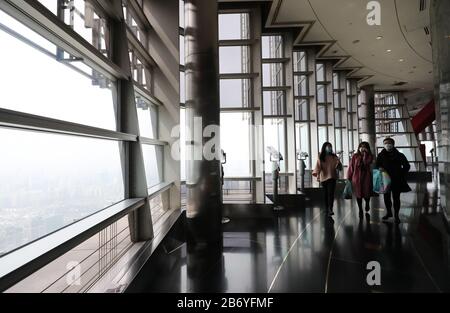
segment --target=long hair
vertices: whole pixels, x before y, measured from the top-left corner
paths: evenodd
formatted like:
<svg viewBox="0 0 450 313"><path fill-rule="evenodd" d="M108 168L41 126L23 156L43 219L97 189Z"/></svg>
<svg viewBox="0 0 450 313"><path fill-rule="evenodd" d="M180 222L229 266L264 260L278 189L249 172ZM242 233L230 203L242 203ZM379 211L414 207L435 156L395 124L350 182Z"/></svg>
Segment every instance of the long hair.
<svg viewBox="0 0 450 313"><path fill-rule="evenodd" d="M326 155L327 155L326 151L326 147L329 146L333 147L332 146L330 142L326 142L322 145L321 152L319 158L321 162L325 162Z"/></svg>
<svg viewBox="0 0 450 313"><path fill-rule="evenodd" d="M360 149L362 146L365 147L368 151L369 155L372 155L371 148L370 149L370 144L368 142L364 141L363 141L359 144L357 152L358 154L362 154L360 153Z"/></svg>

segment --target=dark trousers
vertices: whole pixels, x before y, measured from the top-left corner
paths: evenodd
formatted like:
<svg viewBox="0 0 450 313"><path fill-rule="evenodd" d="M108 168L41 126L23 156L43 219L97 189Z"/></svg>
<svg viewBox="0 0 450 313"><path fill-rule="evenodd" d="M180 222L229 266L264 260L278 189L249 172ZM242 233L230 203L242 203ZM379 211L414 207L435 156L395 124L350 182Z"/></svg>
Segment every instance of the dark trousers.
<svg viewBox="0 0 450 313"><path fill-rule="evenodd" d="M323 182L322 183L323 189L324 187L325 197L325 206L328 212L333 210L334 197L336 188L336 179L330 179Z"/></svg>
<svg viewBox="0 0 450 313"><path fill-rule="evenodd" d="M365 202L365 211L367 211L367 213L370 209L370 197L368 198L364 198ZM359 210L360 211L362 211L362 198L357 198L357 202Z"/></svg>
<svg viewBox="0 0 450 313"><path fill-rule="evenodd" d="M392 204L393 204L395 216L398 216L400 208L401 203L400 200L400 192L395 191L391 191L385 194L384 195L384 200L386 208L387 214L392 215ZM391 196L392 194L393 202L391 201Z"/></svg>

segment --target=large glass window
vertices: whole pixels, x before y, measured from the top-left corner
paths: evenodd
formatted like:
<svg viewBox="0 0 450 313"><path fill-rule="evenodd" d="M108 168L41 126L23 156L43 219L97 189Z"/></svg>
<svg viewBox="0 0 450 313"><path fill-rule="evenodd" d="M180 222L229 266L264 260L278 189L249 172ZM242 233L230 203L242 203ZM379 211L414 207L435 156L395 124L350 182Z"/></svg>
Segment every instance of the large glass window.
<svg viewBox="0 0 450 313"><path fill-rule="evenodd" d="M342 130L340 129L335 129L335 143L336 141L335 147L335 151L337 152L341 152L343 151L342 140Z"/></svg>
<svg viewBox="0 0 450 313"><path fill-rule="evenodd" d="M339 110L335 110L334 113L334 126L337 127L342 127L342 118L341 111Z"/></svg>
<svg viewBox="0 0 450 313"><path fill-rule="evenodd" d="M249 13L229 13L227 14L219 14L219 40L242 40L250 38L249 29Z"/></svg>
<svg viewBox="0 0 450 313"><path fill-rule="evenodd" d="M272 169L272 165L270 161L270 155L268 151L267 152L267 147L272 147L283 155L283 158L286 158L285 151L285 123L284 119L272 118L264 118L264 134L265 156L265 169L266 173L271 173ZM280 171L285 173L285 162L281 160L280 165Z"/></svg>
<svg viewBox="0 0 450 313"><path fill-rule="evenodd" d="M185 65L185 37L181 35L180 34L179 39L180 61L180 65Z"/></svg>
<svg viewBox="0 0 450 313"><path fill-rule="evenodd" d="M103 54L108 57L110 48L110 31L108 23L101 12L88 0L72 0L70 1L66 1L61 5L63 21L82 37L96 48ZM39 0L42 4L48 8L53 14L57 15L58 6L57 3L60 0Z"/></svg>
<svg viewBox="0 0 450 313"><path fill-rule="evenodd" d="M296 99L295 102L296 115L296 120L302 121L306 121L309 120L309 109L308 111L309 101L305 99L298 100L300 99Z"/></svg>
<svg viewBox="0 0 450 313"><path fill-rule="evenodd" d="M185 72L180 71L180 103L185 103L186 99L186 94L185 77Z"/></svg>
<svg viewBox="0 0 450 313"><path fill-rule="evenodd" d="M318 144L319 150L322 147L323 143L328 141L327 134L327 127L325 126L322 126L318 127Z"/></svg>
<svg viewBox="0 0 450 313"><path fill-rule="evenodd" d="M326 110L326 106L322 105L318 105L320 106L317 106L318 114L318 124L323 125L327 124L327 117Z"/></svg>
<svg viewBox="0 0 450 313"><path fill-rule="evenodd" d="M186 124L186 109L181 107L180 112L180 143L180 165L181 169L180 170L181 180L186 180L186 130L185 132Z"/></svg>
<svg viewBox="0 0 450 313"><path fill-rule="evenodd" d="M184 13L185 7L184 0L179 0L179 27L184 28L185 26L185 18Z"/></svg>
<svg viewBox="0 0 450 313"><path fill-rule="evenodd" d="M74 61L66 63L57 61L56 55L51 54L57 49L54 45L14 20L0 10L0 23L12 28L21 35L33 41L37 39L36 43L48 52L42 52L0 29L0 44L3 48L0 52L0 67L2 71L0 78L0 107L13 110L107 129L116 130L116 119L114 111L114 84L103 76L80 61Z"/></svg>
<svg viewBox="0 0 450 313"><path fill-rule="evenodd" d="M136 14L134 11L131 6L128 5L128 1L126 0L122 0L124 18L126 23L131 31L141 43L145 48L147 45L147 34L142 24L138 22L138 17L137 19Z"/></svg>
<svg viewBox="0 0 450 313"><path fill-rule="evenodd" d="M8 149L2 149L0 156L0 255L27 243L118 202L124 199L123 177L118 141L104 140L73 136L0 128L0 145Z"/></svg>
<svg viewBox="0 0 450 313"><path fill-rule="evenodd" d="M148 189L162 182L163 180L163 146L149 145L144 144L142 146L144 161L147 182Z"/></svg>
<svg viewBox="0 0 450 313"><path fill-rule="evenodd" d="M341 106L340 96L340 92L336 92L336 90L333 94L333 103L335 108L340 108Z"/></svg>
<svg viewBox="0 0 450 313"><path fill-rule="evenodd" d="M136 102L137 112L139 124L140 136L141 136L153 139L158 139L158 108L143 97L139 95L136 98Z"/></svg>
<svg viewBox="0 0 450 313"><path fill-rule="evenodd" d="M152 92L152 78L151 67L145 62L144 62L142 57L130 44L129 49L130 47L129 53L131 69L133 79L136 84L150 92Z"/></svg>
<svg viewBox="0 0 450 313"><path fill-rule="evenodd" d="M250 96L251 92L249 79L220 79L220 104L222 108L231 108L250 107Z"/></svg>
<svg viewBox="0 0 450 313"><path fill-rule="evenodd" d="M57 8L58 4L57 4L59 0L37 0L42 4L55 15L57 15Z"/></svg>
<svg viewBox="0 0 450 313"><path fill-rule="evenodd" d="M309 127L307 123L296 123L296 130L297 134L296 138L297 142L297 152L300 153L307 153L310 158L311 156L309 145L310 139L309 131ZM308 168L309 168L309 162L305 162Z"/></svg>
<svg viewBox="0 0 450 313"><path fill-rule="evenodd" d="M219 53L220 73L249 73L249 48L246 46L224 46L219 48Z"/></svg>
<svg viewBox="0 0 450 313"><path fill-rule="evenodd" d="M321 82L325 81L325 65L322 63L317 63L316 66L316 77L317 81Z"/></svg>
<svg viewBox="0 0 450 313"><path fill-rule="evenodd" d="M326 101L326 86L321 84L322 85L317 85L317 103L325 103Z"/></svg>
<svg viewBox="0 0 450 313"><path fill-rule="evenodd" d="M283 40L282 36L262 36L262 58L282 58L283 56Z"/></svg>
<svg viewBox="0 0 450 313"><path fill-rule="evenodd" d="M307 96L308 94L308 77L304 75L295 75L294 78L294 84L295 86L294 91L294 95L297 96Z"/></svg>
<svg viewBox="0 0 450 313"><path fill-rule="evenodd" d="M285 92L280 90L281 91L264 91L263 94L263 111L264 115L284 115L285 113Z"/></svg>
<svg viewBox="0 0 450 313"><path fill-rule="evenodd" d="M333 89L340 89L339 76L340 75L336 72L334 72L333 75Z"/></svg>
<svg viewBox="0 0 450 313"><path fill-rule="evenodd" d="M266 87L284 86L284 77L283 64L281 63L271 63L267 64L263 64L263 86Z"/></svg>
<svg viewBox="0 0 450 313"><path fill-rule="evenodd" d="M227 162L224 166L224 173L225 177L247 177L251 176L251 169L250 165L251 161L251 151L253 143L251 139L251 113L231 112L223 112L221 115L221 147L225 152L227 156Z"/></svg>
<svg viewBox="0 0 450 313"><path fill-rule="evenodd" d="M304 51L296 51L293 53L294 61L294 71L297 72L306 72L307 70L307 63L306 52Z"/></svg>

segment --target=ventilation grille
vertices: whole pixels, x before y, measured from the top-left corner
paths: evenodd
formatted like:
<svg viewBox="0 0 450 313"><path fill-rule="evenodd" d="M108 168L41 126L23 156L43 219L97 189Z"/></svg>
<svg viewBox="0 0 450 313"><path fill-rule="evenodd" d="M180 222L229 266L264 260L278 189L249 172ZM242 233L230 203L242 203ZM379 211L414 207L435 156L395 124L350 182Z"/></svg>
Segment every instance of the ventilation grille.
<svg viewBox="0 0 450 313"><path fill-rule="evenodd" d="M427 1L425 0L420 0L419 3L419 11L424 11L426 9L427 5Z"/></svg>
<svg viewBox="0 0 450 313"><path fill-rule="evenodd" d="M424 31L426 35L430 35L430 31L427 25L425 28L424 26Z"/></svg>

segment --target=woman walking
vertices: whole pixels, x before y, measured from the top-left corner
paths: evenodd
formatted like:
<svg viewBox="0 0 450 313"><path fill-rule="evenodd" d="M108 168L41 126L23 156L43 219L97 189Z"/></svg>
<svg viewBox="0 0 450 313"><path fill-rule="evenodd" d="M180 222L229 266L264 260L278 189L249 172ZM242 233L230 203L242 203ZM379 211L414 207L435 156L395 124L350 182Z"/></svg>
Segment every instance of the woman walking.
<svg viewBox="0 0 450 313"><path fill-rule="evenodd" d="M362 218L363 216L362 203L363 198L365 201L365 210L367 214L370 210L370 199L372 192L372 164L374 160L374 157L371 151L370 146L368 142L361 142L359 145L358 150L352 157L351 162L348 169L347 176L348 180L352 182L353 191L356 197L359 210L359 217Z"/></svg>
<svg viewBox="0 0 450 313"><path fill-rule="evenodd" d="M332 146L330 142L325 142L322 147L320 155L315 168L312 174L320 182L324 189L325 193L325 205L328 215L330 216L334 215L333 208L334 198L336 186L337 176L337 171L342 169L342 165L338 157L333 152Z"/></svg>

